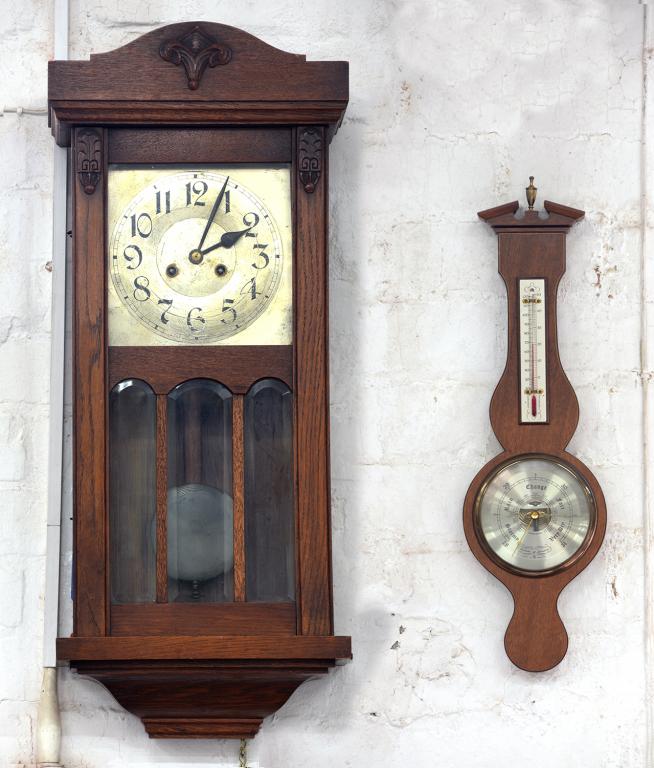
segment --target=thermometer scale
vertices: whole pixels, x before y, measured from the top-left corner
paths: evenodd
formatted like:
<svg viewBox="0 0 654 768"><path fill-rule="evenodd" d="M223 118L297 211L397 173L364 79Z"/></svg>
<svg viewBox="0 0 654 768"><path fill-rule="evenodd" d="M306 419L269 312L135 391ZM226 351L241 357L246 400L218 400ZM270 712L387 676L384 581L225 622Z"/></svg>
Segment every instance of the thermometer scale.
<svg viewBox="0 0 654 768"><path fill-rule="evenodd" d="M533 210L536 194L532 176L526 191L529 209L516 217L519 205L517 201L478 213L498 234L499 270L508 292L508 356L504 371L490 402L490 425L504 450L479 471L467 491L463 513L464 529L469 546L479 562L511 591L515 609L504 638L505 651L516 667L533 672L549 670L565 657L569 639L556 607L559 595L568 583L587 566L600 549L606 526L606 508L602 490L591 471L566 449L578 424L579 410L575 393L562 367L557 346L557 288L565 269L565 242L568 229L584 215L583 211L546 201L544 215Z"/></svg>
<svg viewBox="0 0 654 768"><path fill-rule="evenodd" d="M520 307L520 382L522 395L521 402L521 422L526 423L547 423L546 386L546 351L544 330L545 326L545 279L524 280L520 278L519 283Z"/></svg>

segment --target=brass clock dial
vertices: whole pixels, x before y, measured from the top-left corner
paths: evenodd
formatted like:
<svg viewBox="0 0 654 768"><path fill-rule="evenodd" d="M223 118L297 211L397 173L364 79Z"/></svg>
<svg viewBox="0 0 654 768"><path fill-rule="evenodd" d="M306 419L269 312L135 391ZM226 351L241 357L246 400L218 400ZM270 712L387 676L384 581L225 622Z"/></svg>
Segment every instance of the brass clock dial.
<svg viewBox="0 0 654 768"><path fill-rule="evenodd" d="M291 243L289 170L285 167L225 168L111 169L109 181L109 336L111 345L205 345L225 343L288 344L291 340ZM265 316L266 322L255 322Z"/></svg>

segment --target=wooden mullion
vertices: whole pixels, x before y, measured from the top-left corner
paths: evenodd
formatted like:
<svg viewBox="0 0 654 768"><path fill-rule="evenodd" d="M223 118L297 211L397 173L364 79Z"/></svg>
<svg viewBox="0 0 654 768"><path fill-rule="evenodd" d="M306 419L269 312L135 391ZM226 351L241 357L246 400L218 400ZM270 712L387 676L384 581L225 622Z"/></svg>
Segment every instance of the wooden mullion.
<svg viewBox="0 0 654 768"><path fill-rule="evenodd" d="M331 553L329 479L329 403L327 345L328 313L326 282L327 269L326 204L326 185L327 151L324 128L300 128L296 140L298 156L304 134L309 132L313 141L320 139L318 167L322 169L312 188L308 190L300 178L298 160L294 169L296 225L295 230L295 280L294 284L295 350L294 388L295 394L295 446L297 531L296 535L299 589L298 594L298 632L303 635L330 635L333 631L331 583Z"/></svg>
<svg viewBox="0 0 654 768"><path fill-rule="evenodd" d="M238 602L246 601L246 575L245 542L244 456L244 395L234 395L233 399L232 432L232 472L233 494L233 538L234 560L234 599Z"/></svg>
<svg viewBox="0 0 654 768"><path fill-rule="evenodd" d="M74 460L74 501L75 595L74 630L77 635L100 636L106 634L108 626L107 575L107 536L105 475L107 449L106 438L107 395L105 378L106 364L105 306L106 302L104 231L105 225L106 131L96 127L75 128L73 139L73 197L74 217L77 235L73 247L75 312L74 317Z"/></svg>
<svg viewBox="0 0 654 768"><path fill-rule="evenodd" d="M167 542L167 506L168 488L167 445L167 395L157 395L156 456L156 603L164 603L168 602Z"/></svg>

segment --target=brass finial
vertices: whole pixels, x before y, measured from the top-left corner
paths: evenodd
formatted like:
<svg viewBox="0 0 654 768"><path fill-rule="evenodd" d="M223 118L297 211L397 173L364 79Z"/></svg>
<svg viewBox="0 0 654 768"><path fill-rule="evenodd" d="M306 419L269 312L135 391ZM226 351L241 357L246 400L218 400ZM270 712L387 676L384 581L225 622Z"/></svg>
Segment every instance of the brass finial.
<svg viewBox="0 0 654 768"><path fill-rule="evenodd" d="M528 187L525 188L528 205L529 210L533 210L537 192L537 187L535 187L533 183L535 177L531 176L529 178L530 183Z"/></svg>

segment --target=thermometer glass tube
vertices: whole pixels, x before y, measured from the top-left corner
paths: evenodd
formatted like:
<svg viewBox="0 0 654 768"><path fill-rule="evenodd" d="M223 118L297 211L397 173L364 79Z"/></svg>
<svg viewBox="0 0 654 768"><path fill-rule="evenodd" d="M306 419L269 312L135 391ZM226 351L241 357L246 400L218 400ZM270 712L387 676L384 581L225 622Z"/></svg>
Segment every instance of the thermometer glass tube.
<svg viewBox="0 0 654 768"><path fill-rule="evenodd" d="M521 408L520 419L522 423L546 423L548 418L547 413L546 369L545 308L545 279L519 279L520 321L520 368Z"/></svg>

